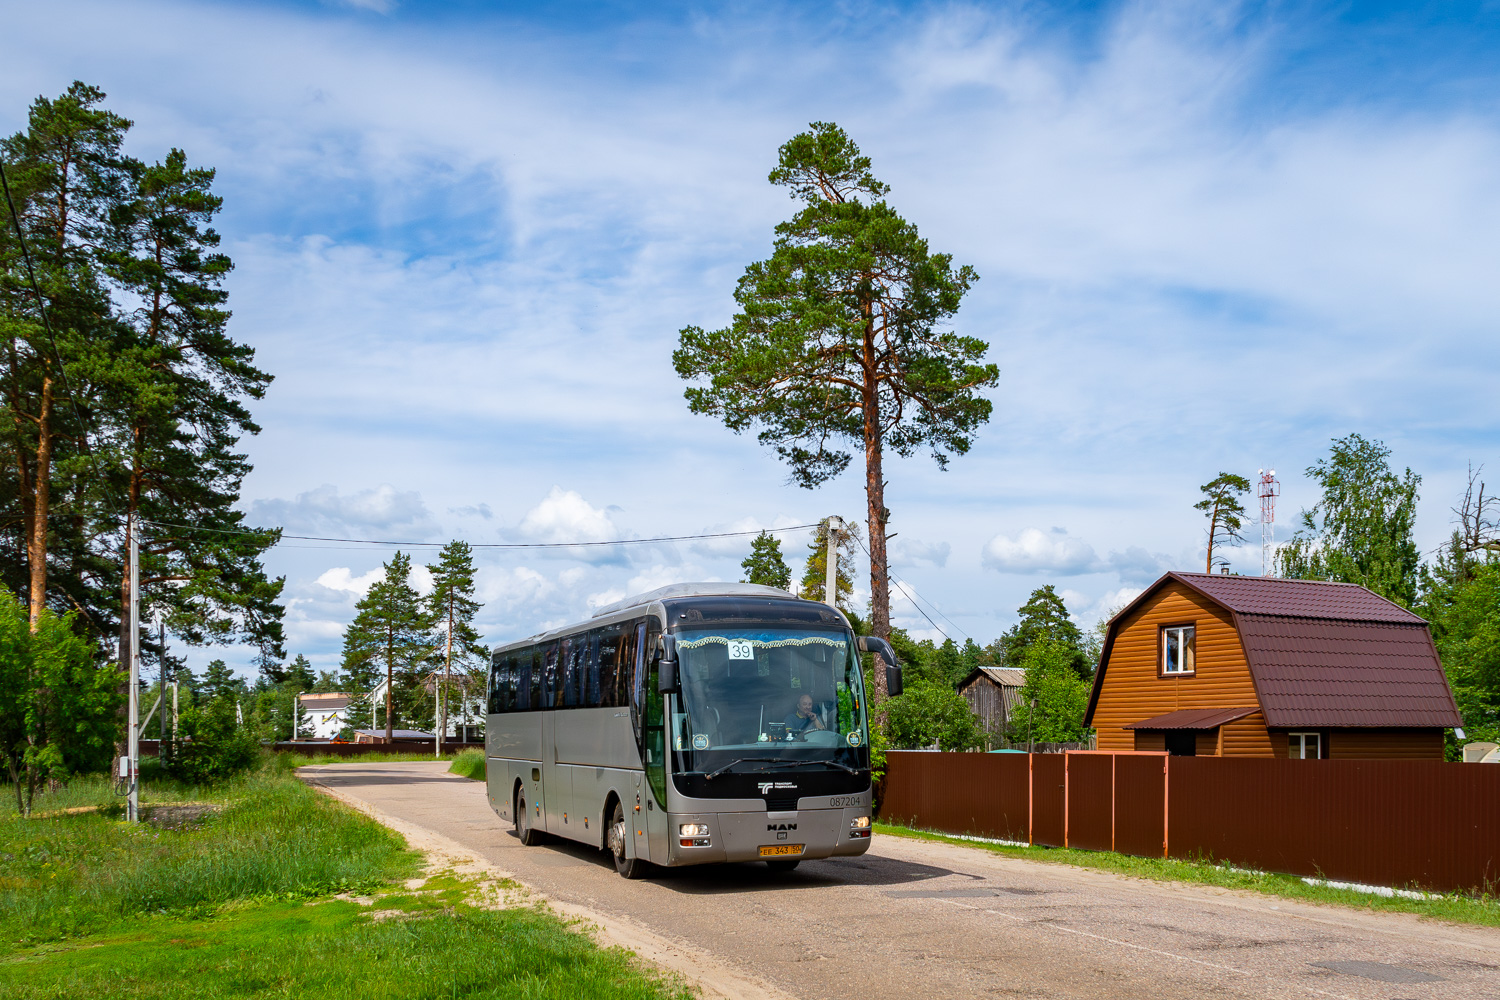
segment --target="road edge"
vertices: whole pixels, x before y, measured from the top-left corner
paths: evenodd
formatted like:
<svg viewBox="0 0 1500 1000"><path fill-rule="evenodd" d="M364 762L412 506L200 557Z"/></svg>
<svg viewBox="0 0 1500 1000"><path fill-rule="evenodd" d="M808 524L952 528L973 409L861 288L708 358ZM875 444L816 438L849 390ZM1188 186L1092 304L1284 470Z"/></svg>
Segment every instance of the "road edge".
<svg viewBox="0 0 1500 1000"><path fill-rule="evenodd" d="M510 871L500 868L478 853L449 838L413 823L390 815L364 801L320 782L307 768L297 768L295 774L309 786L402 835L417 850L441 855L525 886L532 895L562 915L585 923L585 930L599 945L624 947L649 964L683 976L704 996L731 1000L794 1000L791 995L693 946L665 937L627 918L605 914L585 906L552 899Z"/></svg>

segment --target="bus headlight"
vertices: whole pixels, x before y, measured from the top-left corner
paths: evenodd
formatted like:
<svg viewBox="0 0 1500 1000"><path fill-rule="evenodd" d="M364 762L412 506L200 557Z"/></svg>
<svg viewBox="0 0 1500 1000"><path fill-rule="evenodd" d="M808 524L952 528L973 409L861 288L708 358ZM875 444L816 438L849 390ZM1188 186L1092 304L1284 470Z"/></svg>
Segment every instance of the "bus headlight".
<svg viewBox="0 0 1500 1000"><path fill-rule="evenodd" d="M871 824L871 817L867 816L856 816L851 822L851 829L868 829Z"/></svg>
<svg viewBox="0 0 1500 1000"><path fill-rule="evenodd" d="M697 823L686 823L680 825L680 837L700 837L709 835L709 828L707 824Z"/></svg>

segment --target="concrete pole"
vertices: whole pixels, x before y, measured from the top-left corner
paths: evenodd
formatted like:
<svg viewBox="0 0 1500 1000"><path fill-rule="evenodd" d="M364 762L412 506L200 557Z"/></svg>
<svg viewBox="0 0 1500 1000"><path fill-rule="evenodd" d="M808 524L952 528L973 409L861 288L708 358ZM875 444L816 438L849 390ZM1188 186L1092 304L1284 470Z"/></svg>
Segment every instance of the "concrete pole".
<svg viewBox="0 0 1500 1000"><path fill-rule="evenodd" d="M138 785L140 725L139 720L139 683L140 671L139 648L139 522L133 513L128 523L130 574L129 626L128 735L127 763L128 773L127 822L139 822L139 790Z"/></svg>
<svg viewBox="0 0 1500 1000"><path fill-rule="evenodd" d="M828 519L827 528L827 542L828 546L825 591L825 603L836 608L837 590L837 564L838 536L843 527L842 519L836 516L832 516Z"/></svg>

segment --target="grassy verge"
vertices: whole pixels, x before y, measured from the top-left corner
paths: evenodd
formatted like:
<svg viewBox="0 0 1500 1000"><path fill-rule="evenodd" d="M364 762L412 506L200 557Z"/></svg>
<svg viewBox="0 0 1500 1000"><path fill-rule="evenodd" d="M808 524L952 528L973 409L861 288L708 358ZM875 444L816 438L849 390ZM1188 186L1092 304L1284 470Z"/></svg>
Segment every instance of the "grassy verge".
<svg viewBox="0 0 1500 1000"><path fill-rule="evenodd" d="M436 757L431 753L369 753L356 756L346 756L335 754L324 754L306 755L284 751L277 751L276 756L287 760L292 767L314 764L319 765L347 763L352 764L371 763L452 761L467 750L458 754L446 753L441 757Z"/></svg>
<svg viewBox="0 0 1500 1000"><path fill-rule="evenodd" d="M517 898L517 887L447 874L415 879L422 861L392 832L312 791L276 762L263 771L210 790L149 787L142 800L156 809L152 822L129 826L100 812L63 812L110 788L83 782L38 804L48 819L0 814L0 997L35 1000L94 995L115 998L258 998L311 997L357 1000L405 1000L409 998L687 998L691 993L680 983L642 970L628 951L602 948L549 911Z"/></svg>
<svg viewBox="0 0 1500 1000"><path fill-rule="evenodd" d="M449 771L471 780L482 781L486 780L486 758L483 752L476 749L471 749L463 752L454 759Z"/></svg>
<svg viewBox="0 0 1500 1000"><path fill-rule="evenodd" d="M1018 847L974 841L908 827L877 823L874 828L881 834L947 843L1030 861L1075 866L1162 881L1175 881L1254 891L1283 898L1375 911L1412 913L1449 922L1500 927L1500 900L1492 896L1474 897L1452 894L1422 899L1388 898L1367 893L1308 884L1296 876L1254 871L1206 862L1153 858L1066 848Z"/></svg>

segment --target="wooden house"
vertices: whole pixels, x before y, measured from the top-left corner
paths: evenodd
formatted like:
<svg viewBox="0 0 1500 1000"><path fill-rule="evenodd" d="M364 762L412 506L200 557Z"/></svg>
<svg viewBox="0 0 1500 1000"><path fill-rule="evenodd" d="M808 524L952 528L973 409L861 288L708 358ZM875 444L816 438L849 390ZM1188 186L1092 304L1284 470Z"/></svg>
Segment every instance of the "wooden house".
<svg viewBox="0 0 1500 1000"><path fill-rule="evenodd" d="M993 734L1002 734L1020 697L1020 692L1025 680L1025 671L1017 668L977 667L958 685L958 691L967 701L971 709L980 719L984 729Z"/></svg>
<svg viewBox="0 0 1500 1000"><path fill-rule="evenodd" d="M1154 750L1186 755L1443 759L1444 730L1462 724L1425 620L1358 585L1273 578L1170 572L1159 579L1110 621L1085 720L1096 729L1099 750Z"/></svg>

